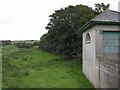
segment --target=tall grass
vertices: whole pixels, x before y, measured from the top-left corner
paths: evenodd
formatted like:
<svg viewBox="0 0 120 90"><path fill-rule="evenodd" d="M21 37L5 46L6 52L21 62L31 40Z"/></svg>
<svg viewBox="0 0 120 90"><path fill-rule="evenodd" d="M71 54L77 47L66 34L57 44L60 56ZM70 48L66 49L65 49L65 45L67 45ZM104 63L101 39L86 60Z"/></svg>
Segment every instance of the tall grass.
<svg viewBox="0 0 120 90"><path fill-rule="evenodd" d="M86 79L82 72L81 65L81 60L77 59L70 59L64 56L61 56L48 53L41 50L29 49L23 49L15 48L17 47L10 45L12 46L4 46L3 49L3 75L2 80L3 84L3 88L93 88L92 84Z"/></svg>

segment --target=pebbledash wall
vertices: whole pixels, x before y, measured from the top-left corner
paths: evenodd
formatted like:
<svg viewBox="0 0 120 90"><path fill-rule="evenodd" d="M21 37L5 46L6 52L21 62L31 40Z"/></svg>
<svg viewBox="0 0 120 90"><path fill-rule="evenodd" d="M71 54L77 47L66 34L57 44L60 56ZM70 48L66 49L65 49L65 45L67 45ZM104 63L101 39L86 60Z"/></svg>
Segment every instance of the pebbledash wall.
<svg viewBox="0 0 120 90"><path fill-rule="evenodd" d="M120 64L120 54L104 54L103 51L103 32L107 31L108 32L110 31L115 32L119 32L120 34L120 26L118 25L96 25L92 27L85 31L84 30L83 37L83 72L85 75L90 81L94 86L96 88L118 88L119 86L119 75L120 75L118 67L119 69L120 65L119 67ZM87 34L89 34L89 36L90 36L88 40L87 39ZM120 45L120 42L119 43Z"/></svg>

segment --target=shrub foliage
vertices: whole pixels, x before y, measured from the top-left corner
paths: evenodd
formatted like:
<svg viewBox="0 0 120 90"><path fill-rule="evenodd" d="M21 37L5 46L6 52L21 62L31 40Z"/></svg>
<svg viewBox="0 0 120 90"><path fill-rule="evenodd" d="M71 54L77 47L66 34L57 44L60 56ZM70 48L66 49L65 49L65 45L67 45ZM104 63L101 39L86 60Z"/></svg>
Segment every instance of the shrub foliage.
<svg viewBox="0 0 120 90"><path fill-rule="evenodd" d="M69 56L76 57L82 52L82 36L81 31L78 30L82 27L82 26L96 15L95 11L91 8L87 6L81 5L77 5L75 6L69 6L63 9L63 8L54 12L53 14L49 16L50 18L50 20L46 28L48 31L48 33L43 35L40 40L40 45L38 46L44 50L57 54L61 54Z"/></svg>

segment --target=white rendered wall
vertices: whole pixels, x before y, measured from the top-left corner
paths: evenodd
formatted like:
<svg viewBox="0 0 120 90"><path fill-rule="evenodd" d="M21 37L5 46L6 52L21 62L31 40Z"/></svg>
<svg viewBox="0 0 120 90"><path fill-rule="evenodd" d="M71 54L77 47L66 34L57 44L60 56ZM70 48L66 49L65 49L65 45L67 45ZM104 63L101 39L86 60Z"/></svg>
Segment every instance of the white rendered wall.
<svg viewBox="0 0 120 90"><path fill-rule="evenodd" d="M96 57L95 46L96 48L95 41L95 27L92 28L88 30L83 33L83 72L93 85L95 84L95 61ZM87 32L88 34L89 32L91 39L91 43L86 44L85 40Z"/></svg>

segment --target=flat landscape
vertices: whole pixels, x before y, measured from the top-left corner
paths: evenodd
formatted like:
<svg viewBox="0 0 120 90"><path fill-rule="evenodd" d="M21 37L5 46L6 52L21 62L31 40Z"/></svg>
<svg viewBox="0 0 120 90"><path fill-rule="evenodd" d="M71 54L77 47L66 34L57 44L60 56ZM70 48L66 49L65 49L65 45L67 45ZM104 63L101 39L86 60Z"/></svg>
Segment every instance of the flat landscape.
<svg viewBox="0 0 120 90"><path fill-rule="evenodd" d="M2 76L2 87L5 88L93 88L92 84L89 82L83 74L82 71L82 67L81 63L79 59L71 59L64 56L57 55L51 54L47 52L37 49L33 49L17 48L16 46L12 45L6 45L2 47L2 71L3 69Z"/></svg>

